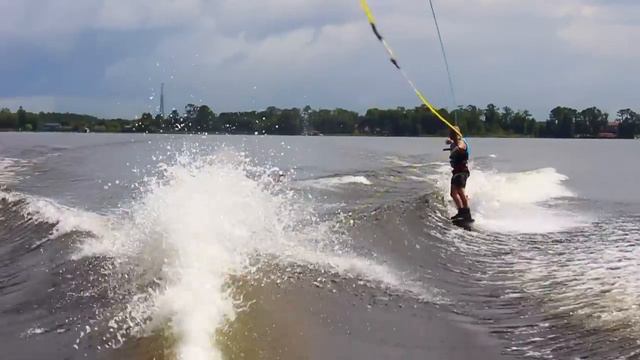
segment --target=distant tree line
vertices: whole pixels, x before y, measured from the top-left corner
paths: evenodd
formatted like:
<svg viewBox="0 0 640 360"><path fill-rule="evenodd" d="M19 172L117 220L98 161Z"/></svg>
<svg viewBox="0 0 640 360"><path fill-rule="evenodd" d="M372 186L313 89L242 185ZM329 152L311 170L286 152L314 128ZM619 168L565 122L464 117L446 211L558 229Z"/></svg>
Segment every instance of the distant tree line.
<svg viewBox="0 0 640 360"><path fill-rule="evenodd" d="M207 105L188 104L181 115L176 108L166 116L144 113L136 120L116 119L100 119L94 116L63 113L30 113L21 108L13 114L9 109L0 109L0 129L31 131L74 131L113 132L177 133L271 134L280 135L318 134L339 135L412 136L439 136L447 134L447 128L424 105L410 109L402 107L391 109L369 109L363 114L343 109L314 109L310 107L285 109L270 107L262 111L224 112L217 114ZM586 137L608 137L631 138L640 134L640 115L629 108L618 111L612 122L607 114L594 106L580 111L566 107L556 107L551 111L547 120L539 122L526 110L514 110L508 107L498 107L490 103L484 109L471 105L453 110L441 109L441 115L459 124L464 134L471 136L517 136L563 138Z"/></svg>
<svg viewBox="0 0 640 360"><path fill-rule="evenodd" d="M8 108L0 108L0 130L37 131L58 131L81 132L93 131L102 132L121 132L126 126L131 124L132 120L120 119L100 119L94 116L69 113L36 113L28 112L21 107L13 114Z"/></svg>
<svg viewBox="0 0 640 360"><path fill-rule="evenodd" d="M609 114L603 112L597 108L593 107L579 111L571 108L563 107L556 107L551 112L548 120L544 123L544 127L540 131L540 136L562 138L585 137L594 137L600 135L615 135L620 138L633 138L640 133L640 115L630 109L625 109L619 110L613 123L609 123Z"/></svg>

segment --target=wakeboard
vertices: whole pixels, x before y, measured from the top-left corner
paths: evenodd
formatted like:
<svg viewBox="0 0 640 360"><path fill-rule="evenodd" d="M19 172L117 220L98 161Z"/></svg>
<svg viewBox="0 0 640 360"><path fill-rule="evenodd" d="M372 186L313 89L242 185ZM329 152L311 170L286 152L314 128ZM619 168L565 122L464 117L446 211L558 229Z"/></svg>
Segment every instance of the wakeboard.
<svg viewBox="0 0 640 360"><path fill-rule="evenodd" d="M474 219L460 219L458 220L452 220L452 224L453 224L466 230L470 231L474 230L472 226L475 221Z"/></svg>

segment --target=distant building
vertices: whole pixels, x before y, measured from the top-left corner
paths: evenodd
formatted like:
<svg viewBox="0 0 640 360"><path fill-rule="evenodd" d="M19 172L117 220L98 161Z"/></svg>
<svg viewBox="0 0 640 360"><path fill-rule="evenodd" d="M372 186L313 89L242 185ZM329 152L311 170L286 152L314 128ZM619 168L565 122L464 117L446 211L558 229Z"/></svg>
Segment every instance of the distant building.
<svg viewBox="0 0 640 360"><path fill-rule="evenodd" d="M618 120L614 122L609 122L602 132L599 133L597 137L600 138L609 138L609 139L613 138L617 138L619 124Z"/></svg>
<svg viewBox="0 0 640 360"><path fill-rule="evenodd" d="M43 126L43 131L61 131L62 129L62 125L58 123L45 123Z"/></svg>
<svg viewBox="0 0 640 360"><path fill-rule="evenodd" d="M605 132L600 132L597 137L600 138L611 138L609 139L617 138L617 134L613 133Z"/></svg>
<svg viewBox="0 0 640 360"><path fill-rule="evenodd" d="M608 122L606 129L606 132L614 133L618 134L617 133L620 123L619 121L615 121L613 122Z"/></svg>

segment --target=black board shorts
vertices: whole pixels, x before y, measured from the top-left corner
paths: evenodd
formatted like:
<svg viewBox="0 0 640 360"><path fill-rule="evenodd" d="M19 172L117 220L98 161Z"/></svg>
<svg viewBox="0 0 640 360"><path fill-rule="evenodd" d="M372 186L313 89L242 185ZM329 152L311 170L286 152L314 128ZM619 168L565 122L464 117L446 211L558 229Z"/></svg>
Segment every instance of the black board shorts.
<svg viewBox="0 0 640 360"><path fill-rule="evenodd" d="M463 171L463 172L454 173L451 179L451 185L459 188L463 188L463 190L466 186L467 180L471 173L467 172Z"/></svg>

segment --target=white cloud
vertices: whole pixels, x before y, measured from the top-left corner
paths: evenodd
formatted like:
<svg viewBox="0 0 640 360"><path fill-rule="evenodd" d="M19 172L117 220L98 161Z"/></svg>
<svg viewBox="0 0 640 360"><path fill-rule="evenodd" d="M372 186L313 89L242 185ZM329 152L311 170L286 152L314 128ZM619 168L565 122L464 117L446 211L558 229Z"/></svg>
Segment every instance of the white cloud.
<svg viewBox="0 0 640 360"><path fill-rule="evenodd" d="M300 106L305 104L348 107L360 110L368 106L412 105L417 103L414 95L390 65L384 51L374 39L356 0L264 0L257 2L230 0L84 0L23 0L13 2L1 1L0 40L26 42L66 50L75 48L75 37L86 31L117 31L138 39L144 34L139 29L163 31L164 37L153 39L148 52L130 51L106 66L102 79L86 79L106 86L110 105L115 109L121 106L129 113L137 104L141 111L153 110L157 102L157 88L160 82L166 82L170 105L204 101L223 111L271 105ZM576 106L615 106L632 88L626 83L640 80L633 67L640 55L640 3L584 0L442 0L435 2L453 70L459 101L481 105L491 102L531 109L540 116L557 104ZM370 0L381 30L395 49L400 61L428 96L438 105L450 105L446 78L428 5L422 0ZM86 61L94 61L88 53Z"/></svg>
<svg viewBox="0 0 640 360"><path fill-rule="evenodd" d="M206 1L202 0L104 0L101 4L98 10L94 15L98 27L108 29L117 29L122 30L152 27L165 27L186 24L197 19L206 13Z"/></svg>
<svg viewBox="0 0 640 360"><path fill-rule="evenodd" d="M0 11L2 18L0 25L0 36L6 39L17 38L23 40L36 40L36 38L45 36L50 37L74 32L85 28L91 24L93 18L87 15L95 11L96 5L95 1L78 2L73 0L26 0L22 1L0 1Z"/></svg>
<svg viewBox="0 0 640 360"><path fill-rule="evenodd" d="M606 23L600 23L596 24L584 21L573 23L559 31L560 38L566 41L577 50L587 55L597 55L601 57L632 59L640 60L640 52L640 25L635 26Z"/></svg>

